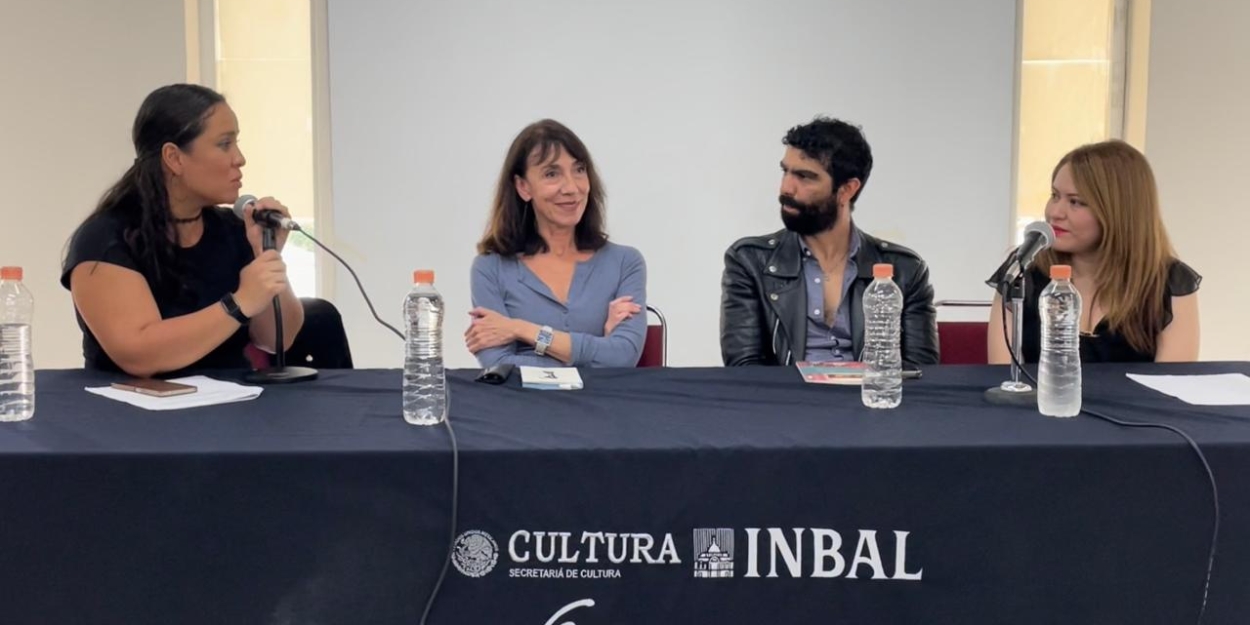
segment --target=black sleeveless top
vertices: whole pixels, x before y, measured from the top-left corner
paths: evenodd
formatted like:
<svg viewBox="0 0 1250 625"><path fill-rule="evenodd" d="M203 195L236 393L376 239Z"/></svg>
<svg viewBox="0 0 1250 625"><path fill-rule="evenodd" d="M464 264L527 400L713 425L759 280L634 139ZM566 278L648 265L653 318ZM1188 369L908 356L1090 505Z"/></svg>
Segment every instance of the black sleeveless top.
<svg viewBox="0 0 1250 625"><path fill-rule="evenodd" d="M1105 317L1095 328L1092 334L1082 333L1080 337L1080 352L1082 362L1154 362L1155 352L1142 352L1133 348L1124 336L1110 330ZM1038 304L1042 292L1050 282L1050 277L1034 266L1025 275L1025 295L1023 303L1022 355L1026 363L1037 363L1040 357L1040 316ZM1161 331L1172 322L1172 298L1196 293L1203 277L1180 260L1173 260L1170 265L1164 295L1164 313ZM1010 258L985 283L996 288L1000 279L1010 266Z"/></svg>

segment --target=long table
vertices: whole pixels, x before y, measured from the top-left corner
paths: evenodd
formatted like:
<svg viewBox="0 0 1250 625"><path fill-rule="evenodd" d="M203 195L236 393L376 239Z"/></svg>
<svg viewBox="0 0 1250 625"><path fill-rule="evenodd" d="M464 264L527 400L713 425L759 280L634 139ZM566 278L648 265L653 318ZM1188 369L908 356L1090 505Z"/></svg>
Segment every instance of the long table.
<svg viewBox="0 0 1250 625"><path fill-rule="evenodd" d="M1196 455L1177 434L1153 429L1125 429L1088 416L1052 420L1030 409L988 405L980 393L1004 378L1002 367L934 367L906 383L901 407L881 412L863 408L857 388L804 384L794 368L582 370L586 388L570 393L477 384L472 371L450 371L451 420L460 446L455 554L429 623L615 625L653 623L1196 623L1202 601L1214 515L1210 484ZM409 426L400 417L399 371L324 371L315 383L269 387L254 401L173 412L149 412L83 392L116 378L88 371L39 371L36 417L0 426L0 623L416 623L447 557L453 465L445 428ZM1124 373L1250 373L1248 363L1085 367L1085 405L1114 417L1174 425L1190 433L1208 458L1219 488L1220 532L1204 623L1245 624L1250 613L1250 407L1194 407L1134 384Z"/></svg>

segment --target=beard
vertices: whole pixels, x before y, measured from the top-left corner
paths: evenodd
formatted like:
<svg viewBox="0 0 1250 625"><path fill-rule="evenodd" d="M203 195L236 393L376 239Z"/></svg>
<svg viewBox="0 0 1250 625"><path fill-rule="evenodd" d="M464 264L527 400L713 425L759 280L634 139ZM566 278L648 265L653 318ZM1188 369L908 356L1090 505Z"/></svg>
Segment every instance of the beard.
<svg viewBox="0 0 1250 625"><path fill-rule="evenodd" d="M802 203L791 197L784 195L779 196L779 201L782 207L789 207L798 211L795 215L781 209L781 218L786 229L802 236L811 236L829 230L838 222L838 209L836 195L832 194L825 200L810 204Z"/></svg>

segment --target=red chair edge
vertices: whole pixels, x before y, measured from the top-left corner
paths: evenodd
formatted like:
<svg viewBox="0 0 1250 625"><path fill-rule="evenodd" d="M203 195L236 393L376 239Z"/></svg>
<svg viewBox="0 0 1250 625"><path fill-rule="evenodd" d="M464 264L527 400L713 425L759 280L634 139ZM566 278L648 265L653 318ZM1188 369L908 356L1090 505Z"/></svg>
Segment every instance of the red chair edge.
<svg viewBox="0 0 1250 625"><path fill-rule="evenodd" d="M659 309L651 305L646 305L647 312L653 314L658 321L658 324L648 324L641 355L638 362L637 367L662 367L667 366L667 320Z"/></svg>

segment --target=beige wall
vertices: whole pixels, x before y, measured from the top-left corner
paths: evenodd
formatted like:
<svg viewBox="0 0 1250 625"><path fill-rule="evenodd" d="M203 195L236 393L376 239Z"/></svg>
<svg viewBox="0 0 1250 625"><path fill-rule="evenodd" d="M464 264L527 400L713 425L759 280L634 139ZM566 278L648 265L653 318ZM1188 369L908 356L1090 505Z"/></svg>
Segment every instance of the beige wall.
<svg viewBox="0 0 1250 625"><path fill-rule="evenodd" d="M1106 139L1112 131L1109 116L1112 46L1113 0L1023 0L1022 65L1020 79L1019 156L1017 174L1017 227L1042 217L1050 193L1051 173L1055 163L1066 153L1079 145Z"/></svg>
<svg viewBox="0 0 1250 625"><path fill-rule="evenodd" d="M58 283L62 254L67 238L109 185L125 170L134 155L128 134L142 97L159 85L186 80L186 62L183 3L164 0L6 0L0 10L0 76L4 77L4 93L0 105L5 148L0 154L0 263L25 266L26 282L36 297L35 360L37 368L81 367L81 336L74 321L71 299Z"/></svg>
<svg viewBox="0 0 1250 625"><path fill-rule="evenodd" d="M1146 149L1158 179L1165 220L1178 254L1205 277L1200 294L1203 360L1250 359L1250 284L1239 252L1245 249L1250 224L1243 183L1250 169L1250 115L1245 104L1250 101L1250 40L1245 33L1250 23L1250 4L1241 0L1153 0L1146 131Z"/></svg>
<svg viewBox="0 0 1250 625"><path fill-rule="evenodd" d="M249 161L244 172L245 192L260 196L272 195L289 207L294 218L306 227L313 226L313 141L310 4L305 0L217 0L217 89L226 96L240 119L240 146Z"/></svg>
<svg viewBox="0 0 1250 625"><path fill-rule="evenodd" d="M215 0L216 88L227 97L240 122L240 146L246 157L243 192L261 197L272 196L284 203L307 233L325 235L314 218L313 83L312 79L311 4L308 0ZM317 296L317 262L311 241L295 234L283 253L291 284L297 296Z"/></svg>

